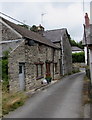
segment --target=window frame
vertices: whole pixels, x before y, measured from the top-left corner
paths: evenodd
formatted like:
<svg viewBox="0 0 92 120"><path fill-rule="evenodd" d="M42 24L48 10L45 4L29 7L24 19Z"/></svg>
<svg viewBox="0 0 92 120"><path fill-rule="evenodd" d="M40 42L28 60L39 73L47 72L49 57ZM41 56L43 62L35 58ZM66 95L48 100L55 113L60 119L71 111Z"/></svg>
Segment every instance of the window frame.
<svg viewBox="0 0 92 120"><path fill-rule="evenodd" d="M55 74L58 74L58 63L54 63L54 70Z"/></svg>
<svg viewBox="0 0 92 120"><path fill-rule="evenodd" d="M36 78L37 80L43 78L44 77L43 72L43 64L45 63L41 62L43 63L35 63L36 67ZM39 75L38 67L40 66L41 70L41 72L40 70L41 75Z"/></svg>

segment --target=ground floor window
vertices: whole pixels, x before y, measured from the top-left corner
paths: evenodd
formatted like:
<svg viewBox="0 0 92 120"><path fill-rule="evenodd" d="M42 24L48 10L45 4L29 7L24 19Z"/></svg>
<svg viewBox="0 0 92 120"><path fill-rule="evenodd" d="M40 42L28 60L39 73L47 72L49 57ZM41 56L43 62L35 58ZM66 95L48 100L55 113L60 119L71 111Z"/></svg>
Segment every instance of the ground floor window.
<svg viewBox="0 0 92 120"><path fill-rule="evenodd" d="M36 64L36 75L37 79L39 79L43 77L43 64Z"/></svg>

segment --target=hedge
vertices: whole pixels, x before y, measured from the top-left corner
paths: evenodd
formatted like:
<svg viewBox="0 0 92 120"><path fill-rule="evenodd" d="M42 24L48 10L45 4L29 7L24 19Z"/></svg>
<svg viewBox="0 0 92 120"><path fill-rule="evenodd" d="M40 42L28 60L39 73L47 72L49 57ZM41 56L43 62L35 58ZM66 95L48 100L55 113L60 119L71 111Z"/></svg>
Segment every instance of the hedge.
<svg viewBox="0 0 92 120"><path fill-rule="evenodd" d="M85 56L84 52L81 52L77 53L72 53L72 62L75 63L84 63L85 61Z"/></svg>

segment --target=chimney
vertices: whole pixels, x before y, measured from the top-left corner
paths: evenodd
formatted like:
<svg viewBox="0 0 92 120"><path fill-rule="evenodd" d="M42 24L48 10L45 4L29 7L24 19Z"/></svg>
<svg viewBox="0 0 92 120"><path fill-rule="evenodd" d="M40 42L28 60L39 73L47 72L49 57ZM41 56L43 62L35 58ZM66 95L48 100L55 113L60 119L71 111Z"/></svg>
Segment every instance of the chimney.
<svg viewBox="0 0 92 120"><path fill-rule="evenodd" d="M89 18L87 13L85 13L85 27L88 28L90 24L89 22Z"/></svg>
<svg viewBox="0 0 92 120"><path fill-rule="evenodd" d="M44 29L44 27L40 24L38 27L38 33L42 35L43 35Z"/></svg>
<svg viewBox="0 0 92 120"><path fill-rule="evenodd" d="M90 3L90 24L92 24L92 0Z"/></svg>

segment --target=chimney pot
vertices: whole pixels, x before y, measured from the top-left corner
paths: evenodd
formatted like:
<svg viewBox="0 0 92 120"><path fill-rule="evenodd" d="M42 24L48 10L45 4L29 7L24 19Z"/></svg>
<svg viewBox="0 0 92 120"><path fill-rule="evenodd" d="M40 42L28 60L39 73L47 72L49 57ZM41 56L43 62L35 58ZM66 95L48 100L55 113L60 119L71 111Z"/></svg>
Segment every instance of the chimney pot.
<svg viewBox="0 0 92 120"><path fill-rule="evenodd" d="M85 27L88 28L90 23L89 22L89 18L87 13L85 13Z"/></svg>

